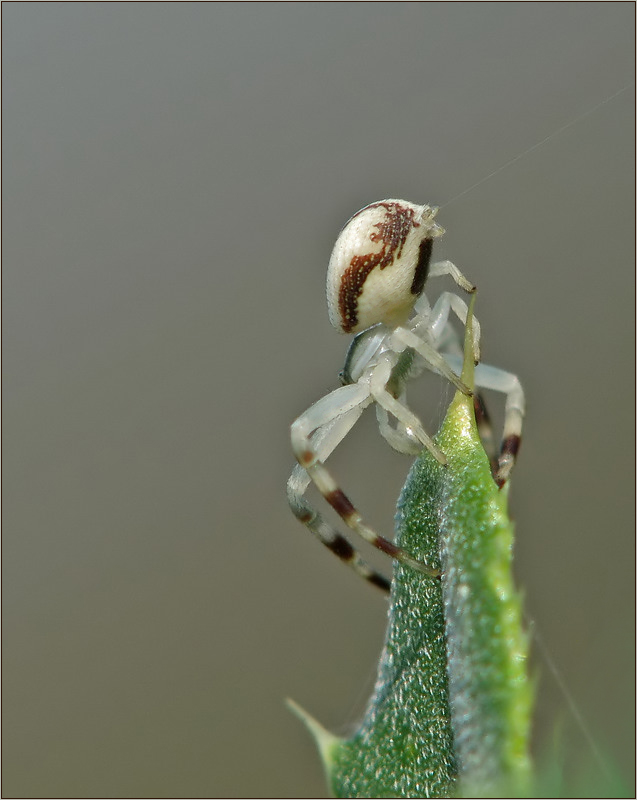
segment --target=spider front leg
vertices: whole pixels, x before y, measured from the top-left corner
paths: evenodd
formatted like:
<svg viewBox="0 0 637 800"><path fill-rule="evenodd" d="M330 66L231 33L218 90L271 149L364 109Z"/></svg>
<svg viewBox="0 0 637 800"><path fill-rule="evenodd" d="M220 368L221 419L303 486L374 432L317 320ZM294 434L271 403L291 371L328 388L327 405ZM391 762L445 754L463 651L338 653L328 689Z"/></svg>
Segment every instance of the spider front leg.
<svg viewBox="0 0 637 800"><path fill-rule="evenodd" d="M317 430L334 424L334 420L349 412L353 413L348 425L344 425L342 435L334 437L333 449L353 425L363 411L373 400L369 383L362 381L356 384L339 388L317 402L294 422L291 429L292 446L300 466L307 474L327 501L349 527L370 544L395 559L417 570L433 577L440 575L438 571L413 558L401 548L377 533L364 523L360 514L336 482L323 462L320 443L322 438L322 433L311 435ZM311 527L313 513L305 501L301 501L305 487L294 472L292 476L291 506L294 513L318 535L318 523ZM354 414L354 408L359 409L358 415ZM319 447L315 444L318 435ZM324 450L331 452L328 445ZM344 560L351 561L350 555Z"/></svg>
<svg viewBox="0 0 637 800"><path fill-rule="evenodd" d="M498 368L483 364L476 366L475 377L476 385L488 389L492 389L506 394L503 437L498 458L498 468L495 479L500 488L505 484L509 477L517 456L521 442L522 423L525 411L525 397L519 379L513 374Z"/></svg>
<svg viewBox="0 0 637 800"><path fill-rule="evenodd" d="M431 335L434 341L439 342L446 336L457 345L458 355L462 352L458 336L449 323L450 312L454 313L462 324L466 326L468 306L459 296L449 292L443 292L436 301L432 309L425 309L423 314L419 307L420 299L416 305L415 309L418 316L422 313L423 322L426 322ZM474 315L472 319L473 341L473 356L475 365L480 361L480 348L481 328L478 320ZM417 332L420 322L417 316L413 321L412 329Z"/></svg>
<svg viewBox="0 0 637 800"><path fill-rule="evenodd" d="M425 431L418 417L389 391L387 387L392 377L393 365L389 355L384 355L373 369L370 380L370 388L373 398L380 407L396 418L401 425L406 429L429 450L439 463L446 466L447 460L444 454ZM395 449L403 453L398 443L403 434L392 433L390 428L386 422L386 416L382 413L379 417L379 422L382 434ZM459 381L450 368L445 362L448 372L453 375ZM467 392L470 391L460 382Z"/></svg>
<svg viewBox="0 0 637 800"><path fill-rule="evenodd" d="M497 462L497 469L494 478L500 488L507 482L516 459L520 447L522 426L525 410L525 398L520 382L516 375L499 368L483 364L476 365L474 379L476 387L497 391L506 395L504 418L504 430ZM455 356L444 356L452 367L461 364L461 359Z"/></svg>
<svg viewBox="0 0 637 800"><path fill-rule="evenodd" d="M471 397L473 392L465 385L459 376L453 370L445 359L435 347L412 330L398 326L393 332L391 341L392 349L396 352L400 352L408 346L418 353L432 369L446 378L464 394Z"/></svg>
<svg viewBox="0 0 637 800"><path fill-rule="evenodd" d="M428 277L438 277L448 275L453 279L458 286L469 293L473 293L477 287L469 281L452 261L444 260L430 265Z"/></svg>
<svg viewBox="0 0 637 800"><path fill-rule="evenodd" d="M444 292L439 296L432 309L424 293L418 300L415 307L416 316L412 321L412 330L417 333L421 326L426 328L437 345L445 355L462 356L462 347L458 334L449 322L449 316L452 311L465 326L469 307L459 296L449 292ZM498 461L496 456L493 432L489 415L483 397L479 392L475 392L473 399L477 427L484 448L491 463L494 478L498 471ZM480 359L481 326L474 314L472 318L473 340L473 355L476 366ZM447 352L448 347L452 352Z"/></svg>

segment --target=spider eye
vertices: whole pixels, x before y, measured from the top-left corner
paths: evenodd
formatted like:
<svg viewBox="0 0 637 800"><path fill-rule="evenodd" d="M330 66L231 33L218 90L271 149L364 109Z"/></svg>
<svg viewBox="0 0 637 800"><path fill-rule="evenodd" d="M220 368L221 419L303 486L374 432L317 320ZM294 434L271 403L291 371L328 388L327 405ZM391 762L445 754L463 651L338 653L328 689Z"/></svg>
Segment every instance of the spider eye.
<svg viewBox="0 0 637 800"><path fill-rule="evenodd" d="M334 247L328 268L327 285L327 296L330 321L341 333L356 333L378 323L396 325L405 322L424 286L428 271L433 239L443 234L443 229L433 221L434 209L400 200L385 200L368 205L352 217L342 230Z"/></svg>

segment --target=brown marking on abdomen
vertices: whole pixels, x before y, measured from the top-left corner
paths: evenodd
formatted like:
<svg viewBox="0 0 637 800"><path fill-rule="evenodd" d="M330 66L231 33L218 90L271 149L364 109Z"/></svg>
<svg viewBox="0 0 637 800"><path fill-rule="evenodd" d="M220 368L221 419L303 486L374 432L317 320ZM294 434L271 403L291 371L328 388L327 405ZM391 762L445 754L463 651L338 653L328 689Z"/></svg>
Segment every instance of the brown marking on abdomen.
<svg viewBox="0 0 637 800"><path fill-rule="evenodd" d="M368 206L359 213L373 208L382 207L386 209L385 220L374 225L378 232L370 234L370 241L383 243L380 251L353 257L348 268L343 273L339 289L339 308L343 331L347 333L351 332L358 322L358 301L369 273L376 267L383 269L394 262L395 258L399 258L408 235L412 228L421 226L414 219L414 210L396 203L379 202Z"/></svg>
<svg viewBox="0 0 637 800"><path fill-rule="evenodd" d="M411 294L418 296L422 293L428 275L433 243L433 239L427 238L421 241L419 248L419 256L414 275L411 287Z"/></svg>

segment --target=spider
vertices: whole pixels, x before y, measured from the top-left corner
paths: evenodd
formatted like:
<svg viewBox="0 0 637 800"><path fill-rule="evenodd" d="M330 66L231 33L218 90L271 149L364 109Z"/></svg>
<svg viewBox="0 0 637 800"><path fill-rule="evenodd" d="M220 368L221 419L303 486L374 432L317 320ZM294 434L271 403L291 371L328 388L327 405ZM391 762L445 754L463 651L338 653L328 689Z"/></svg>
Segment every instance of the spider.
<svg viewBox="0 0 637 800"><path fill-rule="evenodd" d="M327 547L365 579L387 593L390 581L367 564L346 538L306 501L305 493L312 481L348 527L377 549L433 578L440 574L371 529L324 465L327 458L345 437L368 406L375 404L380 433L396 451L414 456L426 447L443 466L447 460L405 401L407 383L427 369L440 374L466 395L473 394L454 371L461 368L461 348L458 336L448 319L452 312L466 325L467 304L458 294L443 292L432 307L423 291L427 278L449 275L461 289L470 294L476 289L450 260L430 264L433 241L443 235L444 229L434 221L438 208L389 198L369 205L357 212L346 224L337 239L329 263L327 277L327 299L330 322L340 332L354 335L340 377L342 385L316 402L291 425L291 443L297 462L286 487L292 512ZM516 375L479 363L480 324L473 318L473 350L476 386L506 393L504 432L498 458L492 458L494 477L500 488L507 482L519 448L525 398ZM473 396L479 430L486 448L491 444L490 424L480 395Z"/></svg>

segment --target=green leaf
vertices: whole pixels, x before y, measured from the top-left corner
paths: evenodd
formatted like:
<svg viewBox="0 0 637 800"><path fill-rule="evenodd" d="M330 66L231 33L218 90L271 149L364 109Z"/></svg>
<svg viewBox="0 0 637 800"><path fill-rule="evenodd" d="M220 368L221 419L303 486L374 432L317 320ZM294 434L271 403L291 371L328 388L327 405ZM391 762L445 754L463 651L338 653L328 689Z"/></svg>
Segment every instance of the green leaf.
<svg viewBox="0 0 637 800"><path fill-rule="evenodd" d="M449 462L443 467L425 450L413 465L398 504L396 542L415 557L443 572L439 580L397 563L394 567L387 637L380 661L376 686L359 730L349 739L334 738L313 721L306 720L318 738L331 789L337 797L442 797L452 795L519 795L527 792L530 770L528 747L532 694L526 672L528 642L521 625L521 599L514 589L511 573L512 526L507 516L507 489L499 490L492 478L490 466L476 430L472 399L458 393L452 402L436 440ZM473 362L466 357L462 375L466 384L473 385ZM464 352L471 354L471 324L469 319Z"/></svg>

